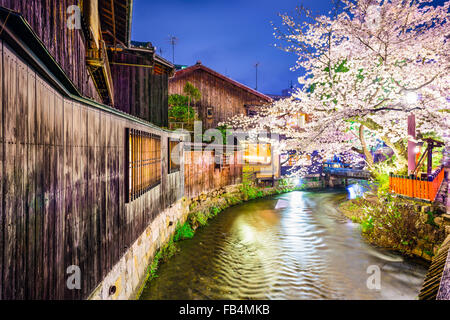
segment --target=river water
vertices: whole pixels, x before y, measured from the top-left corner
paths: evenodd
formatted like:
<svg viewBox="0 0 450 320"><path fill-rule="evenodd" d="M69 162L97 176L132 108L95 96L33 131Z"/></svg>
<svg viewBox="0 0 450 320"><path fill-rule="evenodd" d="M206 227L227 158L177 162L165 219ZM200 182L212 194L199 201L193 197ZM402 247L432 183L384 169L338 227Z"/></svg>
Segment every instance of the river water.
<svg viewBox="0 0 450 320"><path fill-rule="evenodd" d="M198 231L194 238L180 243L181 251L167 263L160 266L157 278L148 283L140 299L366 299L416 299L427 270L426 265L418 261L410 260L389 251L373 247L362 239L359 226L346 219L337 209L338 203L346 198L347 194L336 192L294 192L253 201L227 209L210 222L208 226Z"/></svg>

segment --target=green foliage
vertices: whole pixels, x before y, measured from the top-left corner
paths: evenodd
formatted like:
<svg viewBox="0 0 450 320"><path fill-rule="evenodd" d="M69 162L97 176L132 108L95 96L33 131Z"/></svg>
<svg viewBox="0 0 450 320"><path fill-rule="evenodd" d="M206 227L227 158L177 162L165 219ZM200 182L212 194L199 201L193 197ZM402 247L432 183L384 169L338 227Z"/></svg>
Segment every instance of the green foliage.
<svg viewBox="0 0 450 320"><path fill-rule="evenodd" d="M182 241L183 240L190 239L194 237L194 231L191 226L188 222L186 222L182 225L181 226L178 222L174 238L174 242Z"/></svg>
<svg viewBox="0 0 450 320"><path fill-rule="evenodd" d="M195 119L195 112L193 108L188 105L188 97L183 96L176 94L169 96L169 118L176 122L187 122Z"/></svg>
<svg viewBox="0 0 450 320"><path fill-rule="evenodd" d="M223 139L223 144L225 145L227 144L227 140L230 135L230 133L226 131L229 129L230 129L227 125L223 125L216 128L216 129L220 131L222 135Z"/></svg>
<svg viewBox="0 0 450 320"><path fill-rule="evenodd" d="M169 241L163 248L161 251L161 259L165 262L167 262L178 250L178 249L175 243L174 244L173 236Z"/></svg>
<svg viewBox="0 0 450 320"><path fill-rule="evenodd" d="M434 253L432 251L428 250L424 250L424 254L425 252L429 257L433 257L434 255Z"/></svg>
<svg viewBox="0 0 450 320"><path fill-rule="evenodd" d="M433 212L428 212L427 215L428 216L427 221L426 223L436 228L440 228L439 227L436 223L435 221L435 217Z"/></svg>
<svg viewBox="0 0 450 320"><path fill-rule="evenodd" d="M211 215L214 217L218 215L221 212L221 208L217 207L216 208L215 206L211 208L210 211Z"/></svg>
<svg viewBox="0 0 450 320"><path fill-rule="evenodd" d="M289 179L281 179L279 182L279 186L282 187L287 187L291 185L291 181L290 183Z"/></svg>
<svg viewBox="0 0 450 320"><path fill-rule="evenodd" d="M192 104L196 102L201 99L201 93L194 85L189 82L187 82L183 90L185 95L174 94L169 96L169 110L168 115L172 122L176 122L189 124L185 129L192 130L194 129L189 127L192 126L192 122L198 118Z"/></svg>
<svg viewBox="0 0 450 320"><path fill-rule="evenodd" d="M243 183L241 187L240 188L241 193L242 193L245 200L252 200L257 198L259 189L252 184L250 183Z"/></svg>
<svg viewBox="0 0 450 320"><path fill-rule="evenodd" d="M166 262L178 251L178 249L175 244L173 238L171 238L167 244L156 253L152 262L149 266L148 268L149 280L151 280L157 277L157 271L161 263L161 261Z"/></svg>
<svg viewBox="0 0 450 320"><path fill-rule="evenodd" d="M161 253L162 252L158 251L149 267L148 274L149 272L149 278L150 280L156 278L157 276L157 271L161 257Z"/></svg>
<svg viewBox="0 0 450 320"><path fill-rule="evenodd" d="M378 192L383 193L390 191L389 190L389 174L387 173L381 173L377 175L375 179L375 183L377 184L378 188Z"/></svg>
<svg viewBox="0 0 450 320"><path fill-rule="evenodd" d="M206 213L202 210L198 210L190 214L189 219L189 221L190 223L193 228L206 226L207 224L208 218L208 214L204 214Z"/></svg>
<svg viewBox="0 0 450 320"><path fill-rule="evenodd" d="M178 106L187 106L189 102L189 98L186 96L181 95L177 94L171 94L173 95L169 95L168 102L169 107Z"/></svg>
<svg viewBox="0 0 450 320"><path fill-rule="evenodd" d="M395 155L385 161L381 162L375 164L369 169L372 175L374 184L379 188L377 189L379 194L386 194L389 190L389 173L403 174L405 168L399 168Z"/></svg>
<svg viewBox="0 0 450 320"><path fill-rule="evenodd" d="M195 87L192 83L188 82L186 82L186 83L183 90L184 94L188 97L188 105L191 105L191 102L194 103L201 99L202 96L198 88Z"/></svg>
<svg viewBox="0 0 450 320"><path fill-rule="evenodd" d="M364 232L371 242L381 246L394 248L404 252L410 252L420 244L426 248L432 248L435 244L443 241L445 236L445 231L435 224L433 213L429 213L427 219L424 219L424 214L415 211L411 205L406 205L396 198L386 193L384 194L379 194L379 204L375 204L368 202L362 206L362 210L363 214L360 218L362 226Z"/></svg>
<svg viewBox="0 0 450 320"><path fill-rule="evenodd" d="M350 69L346 66L347 62L347 61L345 58L340 64L335 67L335 72L338 73L345 73L349 71Z"/></svg>
<svg viewBox="0 0 450 320"><path fill-rule="evenodd" d="M371 232L372 231L374 227L374 224L373 217L369 215L362 220L361 223L362 231L365 233Z"/></svg>
<svg viewBox="0 0 450 320"><path fill-rule="evenodd" d="M193 108L188 106L174 106L169 108L169 117L175 121L176 122L186 122L191 121L196 118L195 117L195 112Z"/></svg>

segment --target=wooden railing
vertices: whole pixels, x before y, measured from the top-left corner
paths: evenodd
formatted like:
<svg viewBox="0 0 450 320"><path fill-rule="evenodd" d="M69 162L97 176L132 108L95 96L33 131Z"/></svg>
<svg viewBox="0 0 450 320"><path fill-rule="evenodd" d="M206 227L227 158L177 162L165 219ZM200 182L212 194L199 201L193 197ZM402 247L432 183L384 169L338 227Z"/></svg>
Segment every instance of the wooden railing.
<svg viewBox="0 0 450 320"><path fill-rule="evenodd" d="M391 173L389 179L390 191L407 197L421 199L426 200L434 202L444 179L445 170L442 167L430 176L426 178L419 178L412 176L411 177L405 176L395 175Z"/></svg>

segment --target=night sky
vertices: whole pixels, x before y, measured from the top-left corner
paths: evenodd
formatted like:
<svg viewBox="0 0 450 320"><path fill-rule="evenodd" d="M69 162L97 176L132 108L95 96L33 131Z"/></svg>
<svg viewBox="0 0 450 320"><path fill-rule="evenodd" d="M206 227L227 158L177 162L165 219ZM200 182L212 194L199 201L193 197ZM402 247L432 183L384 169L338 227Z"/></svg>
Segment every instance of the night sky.
<svg viewBox="0 0 450 320"><path fill-rule="evenodd" d="M206 66L248 86L254 89L256 80L254 64L260 62L258 81L258 90L267 94L281 94L282 89L287 89L291 81L297 85L297 77L295 72L290 71L296 60L295 55L281 51L273 46L276 41L270 21L280 25L281 21L278 13L294 13L295 7L301 3L294 0L134 0L133 17L132 39L136 41L150 41L158 50L162 48L162 56L172 62L172 50L169 41L169 35L173 35L180 39L175 49L175 64L194 65L199 59ZM323 0L306 0L301 2L312 10L325 13L329 10L330 2Z"/></svg>
<svg viewBox="0 0 450 320"><path fill-rule="evenodd" d="M290 68L295 65L296 56L278 49L273 46L277 41L273 35L273 29L270 22L281 25L280 13L294 14L296 6L301 4L317 13L327 13L331 8L331 1L327 0L134 0L133 17L132 39L138 41L150 41L157 47L158 53L172 62L172 51L168 35L173 35L179 38L175 51L175 64L194 65L199 59L205 65L250 87L255 88L255 62L260 62L258 82L258 90L266 94L280 94L283 89L289 88L291 82L297 84L298 71L293 73ZM434 0L434 4L442 4L446 0Z"/></svg>

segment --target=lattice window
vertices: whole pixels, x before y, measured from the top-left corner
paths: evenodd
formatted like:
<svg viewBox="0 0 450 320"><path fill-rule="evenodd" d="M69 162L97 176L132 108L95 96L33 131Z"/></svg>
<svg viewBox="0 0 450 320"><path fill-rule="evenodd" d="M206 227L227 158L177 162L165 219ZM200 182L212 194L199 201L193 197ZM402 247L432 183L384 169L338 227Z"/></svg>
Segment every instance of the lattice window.
<svg viewBox="0 0 450 320"><path fill-rule="evenodd" d="M244 159L247 164L252 164L257 165L255 164L267 165L271 164L272 160L271 151L271 145L262 143L260 144L251 144L251 143L245 145Z"/></svg>
<svg viewBox="0 0 450 320"><path fill-rule="evenodd" d="M127 202L131 202L159 184L161 181L161 140L160 136L148 133L143 131L132 129L127 129L127 158L128 162L127 167L128 168L126 180L128 185L126 189L127 191Z"/></svg>

